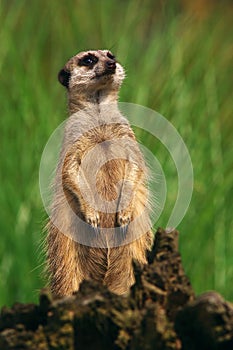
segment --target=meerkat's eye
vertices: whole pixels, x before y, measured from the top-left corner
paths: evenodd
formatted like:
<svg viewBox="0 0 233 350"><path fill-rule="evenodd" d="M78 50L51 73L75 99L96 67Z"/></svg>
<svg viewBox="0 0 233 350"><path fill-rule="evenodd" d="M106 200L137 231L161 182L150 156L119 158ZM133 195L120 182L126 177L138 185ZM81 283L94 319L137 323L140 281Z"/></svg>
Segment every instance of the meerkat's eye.
<svg viewBox="0 0 233 350"><path fill-rule="evenodd" d="M113 53L109 52L107 54L108 59L109 58L115 60L115 56L111 54Z"/></svg>
<svg viewBox="0 0 233 350"><path fill-rule="evenodd" d="M91 67L92 66L98 62L98 59L93 55L89 54L80 59L79 60L78 64L81 66L87 66Z"/></svg>

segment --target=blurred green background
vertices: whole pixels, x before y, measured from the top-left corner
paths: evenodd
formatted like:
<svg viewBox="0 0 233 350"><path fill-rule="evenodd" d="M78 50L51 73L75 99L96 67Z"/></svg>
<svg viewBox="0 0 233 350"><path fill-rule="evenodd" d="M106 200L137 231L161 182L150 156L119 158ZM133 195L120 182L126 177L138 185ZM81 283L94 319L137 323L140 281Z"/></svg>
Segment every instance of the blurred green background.
<svg viewBox="0 0 233 350"><path fill-rule="evenodd" d="M38 177L41 154L48 138L53 131L67 116L65 91L57 81L57 72L71 56L82 50L105 48L111 49L127 71L127 77L121 90L120 101L142 104L154 109L171 121L183 138L190 152L193 164L195 180L193 198L187 214L178 228L180 232L180 248L185 268L197 293L214 288L229 299L233 301L233 181L232 177L233 159L232 76L229 71L232 58L232 21L233 7L231 1L147 0L143 1L103 0L97 1L79 0L31 0L0 1L0 71L1 77L0 94L1 98L0 139L1 162L0 219L0 305L10 305L15 301L26 302L37 301L38 291L45 284L40 275L45 261L41 243L45 235L42 230L46 216L39 193ZM175 168L165 148L149 136L137 131L138 138L152 149L163 167L167 182L168 194L165 210L156 226L164 226L170 209L174 204L177 181Z"/></svg>

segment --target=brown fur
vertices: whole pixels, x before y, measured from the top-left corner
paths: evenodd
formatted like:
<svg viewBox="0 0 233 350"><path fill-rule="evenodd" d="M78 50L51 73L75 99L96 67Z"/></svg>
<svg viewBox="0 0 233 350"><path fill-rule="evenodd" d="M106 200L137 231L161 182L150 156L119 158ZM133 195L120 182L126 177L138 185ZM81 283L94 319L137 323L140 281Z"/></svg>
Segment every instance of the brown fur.
<svg viewBox="0 0 233 350"><path fill-rule="evenodd" d="M91 279L102 281L113 293L122 294L128 291L134 280L132 265L133 258L142 264L146 264L146 250L151 248L152 238L150 226L146 181L147 173L142 154L135 140L135 136L128 122L120 113L117 106L118 91L124 78L124 71L109 51L104 50L81 52L69 60L59 74L59 81L67 87L70 118L67 121L63 143L54 186L54 195L50 218L48 225L47 251L48 267L52 292L57 296L68 295L78 290L81 282L85 279ZM88 176L94 164L100 162L99 170L96 175L96 188L100 199L97 200ZM93 236L104 245L87 245L80 243L78 237L85 230L84 236L92 242ZM119 246L109 245L111 233L116 227L120 227L123 231L116 231L112 238L121 238ZM102 205L104 209L98 210L84 197L86 192L93 201ZM85 193L81 192L77 175L79 170L83 176ZM84 229L82 225L76 222L74 213L88 224ZM86 65L89 61L82 60L89 55L96 61L93 65ZM108 205L113 200L116 209L108 211ZM95 146L95 151L93 156L88 157ZM131 201L126 202L129 196ZM107 119L108 123L104 124Z"/></svg>

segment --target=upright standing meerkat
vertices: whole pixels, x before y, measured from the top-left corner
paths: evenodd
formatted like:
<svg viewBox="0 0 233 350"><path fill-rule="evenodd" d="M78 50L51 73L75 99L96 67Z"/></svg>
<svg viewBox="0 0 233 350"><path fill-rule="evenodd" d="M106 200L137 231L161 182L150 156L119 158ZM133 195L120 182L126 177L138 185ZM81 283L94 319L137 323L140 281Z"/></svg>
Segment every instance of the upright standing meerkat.
<svg viewBox="0 0 233 350"><path fill-rule="evenodd" d="M68 95L68 107L70 116L67 120L59 162L54 183L54 193L49 222L47 226L48 231L47 242L47 256L51 290L55 296L69 295L78 290L80 283L84 280L94 280L101 281L111 291L117 294L123 294L127 292L134 282L132 261L135 260L142 264L147 264L146 253L151 247L152 243L151 223L149 217L148 193L146 184L147 180L147 171L142 154L135 139L135 136L126 118L123 117L118 108L118 92L125 75L124 70L110 51L105 50L82 52L71 58L59 73L58 78L61 84L66 87Z"/></svg>

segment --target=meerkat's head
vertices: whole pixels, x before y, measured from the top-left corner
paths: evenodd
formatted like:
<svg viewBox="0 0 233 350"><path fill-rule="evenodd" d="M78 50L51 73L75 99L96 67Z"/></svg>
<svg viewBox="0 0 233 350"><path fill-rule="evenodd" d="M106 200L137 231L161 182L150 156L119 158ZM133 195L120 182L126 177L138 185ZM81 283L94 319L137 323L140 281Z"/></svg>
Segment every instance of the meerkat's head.
<svg viewBox="0 0 233 350"><path fill-rule="evenodd" d="M78 92L88 94L105 89L112 90L118 90L125 76L124 69L116 60L115 56L109 50L102 50L92 51L81 52L70 59L59 73L58 78L61 84L66 87L69 91L74 90Z"/></svg>

